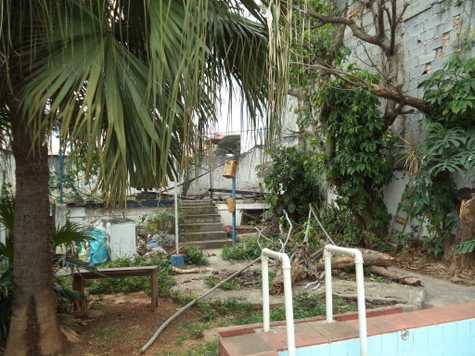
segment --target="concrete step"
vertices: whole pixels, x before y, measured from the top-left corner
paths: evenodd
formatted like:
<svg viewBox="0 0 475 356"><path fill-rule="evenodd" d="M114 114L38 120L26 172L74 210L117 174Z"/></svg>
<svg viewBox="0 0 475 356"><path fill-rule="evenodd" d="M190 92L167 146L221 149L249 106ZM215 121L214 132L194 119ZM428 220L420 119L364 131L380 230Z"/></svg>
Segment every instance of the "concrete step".
<svg viewBox="0 0 475 356"><path fill-rule="evenodd" d="M232 240L228 238L228 239L211 240L191 241L186 241L179 244L182 246L191 246L203 249L214 249L232 245Z"/></svg>
<svg viewBox="0 0 475 356"><path fill-rule="evenodd" d="M197 214L199 213L195 214L183 216L183 222L187 224L192 224L211 223L219 223L221 222L221 218L219 214Z"/></svg>
<svg viewBox="0 0 475 356"><path fill-rule="evenodd" d="M211 240L223 239L227 238L227 234L223 231L206 231L202 232L183 232L180 236L180 241L185 241L183 242L190 241Z"/></svg>
<svg viewBox="0 0 475 356"><path fill-rule="evenodd" d="M197 207L191 206L188 206L184 207L180 207L180 211L183 216L185 217L189 215L194 215L198 214L203 215L213 214L217 214L217 208L213 206L195 206Z"/></svg>
<svg viewBox="0 0 475 356"><path fill-rule="evenodd" d="M218 223L214 222L208 223L188 223L188 219L185 224L180 224L180 230L184 232L182 233L189 232L193 232L214 231L218 231L222 232L224 229L223 225L219 222Z"/></svg>
<svg viewBox="0 0 475 356"><path fill-rule="evenodd" d="M205 201L202 200L190 201L183 200L179 202L181 206L214 206L214 202L210 201L211 200Z"/></svg>

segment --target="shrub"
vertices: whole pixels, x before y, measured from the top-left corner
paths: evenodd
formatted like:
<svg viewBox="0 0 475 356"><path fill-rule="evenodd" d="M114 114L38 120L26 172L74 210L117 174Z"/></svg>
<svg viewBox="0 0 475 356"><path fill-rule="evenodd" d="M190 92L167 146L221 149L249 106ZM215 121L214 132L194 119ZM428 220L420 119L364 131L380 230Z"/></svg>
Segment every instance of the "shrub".
<svg viewBox="0 0 475 356"><path fill-rule="evenodd" d="M152 234L162 233L169 234L175 234L175 218L173 213L168 209L160 209L157 213L148 217L145 223L144 228L145 232Z"/></svg>
<svg viewBox="0 0 475 356"><path fill-rule="evenodd" d="M88 282L88 286L90 294L130 293L140 291L144 291L149 295L151 292L150 282L148 277L127 277L118 279L110 278L94 280ZM165 297L170 295L170 290L175 284L175 280L171 273L171 266L168 260L162 256L155 256L150 259L146 259L142 257L137 257L133 260L125 259L119 259L101 266L102 267L128 267L141 266L158 265L158 277L159 291L160 295Z"/></svg>
<svg viewBox="0 0 475 356"><path fill-rule="evenodd" d="M186 264L193 265L204 266L209 264L208 258L205 256L202 250L194 247L189 246L191 247L185 247L184 249L185 261Z"/></svg>
<svg viewBox="0 0 475 356"><path fill-rule="evenodd" d="M282 147L273 150L270 155L271 157L271 164L260 166L260 174L263 178L265 186L270 193L266 198L270 205L273 213L277 216L281 216L284 209L289 215L293 220L300 221L304 220L307 216L309 203L319 207L324 199L322 168L321 162L313 151L308 151L300 149L296 147Z"/></svg>

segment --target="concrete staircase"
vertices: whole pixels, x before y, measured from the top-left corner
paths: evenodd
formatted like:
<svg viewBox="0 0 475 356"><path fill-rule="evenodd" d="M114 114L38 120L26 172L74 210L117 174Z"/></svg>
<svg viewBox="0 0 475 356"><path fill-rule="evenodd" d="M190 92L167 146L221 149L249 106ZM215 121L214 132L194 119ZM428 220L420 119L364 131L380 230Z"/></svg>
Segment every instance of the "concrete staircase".
<svg viewBox="0 0 475 356"><path fill-rule="evenodd" d="M224 231L224 227L221 221L216 207L212 201L208 200L182 200L180 206L180 241L182 246L192 246L207 249L218 248L231 244L231 240Z"/></svg>

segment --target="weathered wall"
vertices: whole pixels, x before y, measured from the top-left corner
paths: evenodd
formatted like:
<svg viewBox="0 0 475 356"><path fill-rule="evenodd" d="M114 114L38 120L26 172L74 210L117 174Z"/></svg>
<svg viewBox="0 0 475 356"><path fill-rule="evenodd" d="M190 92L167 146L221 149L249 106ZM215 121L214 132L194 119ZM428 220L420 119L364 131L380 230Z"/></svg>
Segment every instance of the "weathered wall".
<svg viewBox="0 0 475 356"><path fill-rule="evenodd" d="M475 0L444 0L440 1L428 0L411 1L403 19L399 34L401 70L401 76L403 83L403 89L408 95L422 97L423 93L417 86L433 72L441 68L451 56L460 51L460 47L475 42ZM354 38L349 29L345 35L346 45L352 49L352 61L358 62L362 67L369 66L370 62L380 63L379 49ZM393 125L393 130L410 142L421 142L423 117L420 113L400 116ZM401 198L402 193L408 180L400 171L396 171L393 180L385 189L385 199L389 212L394 214ZM475 177L464 176L466 177L455 177L458 187L475 187ZM365 15L364 24L370 24L371 20ZM401 0L397 3L400 9L406 1ZM474 47L466 54L473 56L475 52ZM368 60L367 52L372 57ZM341 5L346 1L340 1Z"/></svg>
<svg viewBox="0 0 475 356"><path fill-rule="evenodd" d="M256 145L256 140L260 142L252 133L247 132L242 134L241 139L246 141L247 147L250 139L253 143L252 148L246 152L242 153L238 159L237 186L237 190L244 190L260 192L263 188L261 179L259 179L257 166L265 162L269 159L265 152L265 148L261 145ZM298 144L298 130L296 109L297 103L295 98L289 97L287 105L286 113L282 121L280 142L275 142L275 145L286 146L292 146ZM195 169L191 177L197 177L204 173L205 175L192 182L187 193L191 195L195 195L206 194L210 186L209 167L205 163L203 166ZM213 189L231 189L231 180L222 176L224 167L221 165L224 161L223 157L217 157L213 167L215 167L212 172Z"/></svg>
<svg viewBox="0 0 475 356"><path fill-rule="evenodd" d="M245 153L240 155L238 160L237 181L237 190L260 191L259 178L257 172L257 166L262 163L265 158L264 149L260 146L258 146ZM223 177L224 166L218 163L222 163L217 161L218 165L216 167L212 172L213 189L231 189L231 179ZM187 193L190 195L195 195L206 194L210 186L210 181L209 172L201 177L192 182ZM204 166L196 171L196 177L208 171L208 167Z"/></svg>

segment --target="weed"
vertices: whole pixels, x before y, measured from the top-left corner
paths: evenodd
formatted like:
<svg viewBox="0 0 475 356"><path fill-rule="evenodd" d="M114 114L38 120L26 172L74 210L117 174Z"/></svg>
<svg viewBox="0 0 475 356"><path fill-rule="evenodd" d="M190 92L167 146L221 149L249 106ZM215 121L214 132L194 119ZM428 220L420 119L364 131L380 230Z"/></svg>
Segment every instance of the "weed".
<svg viewBox="0 0 475 356"><path fill-rule="evenodd" d="M211 341L204 344L197 345L185 351L181 352L170 352L160 353L156 356L218 356L218 344L217 340L215 341Z"/></svg>
<svg viewBox="0 0 475 356"><path fill-rule="evenodd" d="M222 256L224 260L237 260L235 261L244 260L251 260L256 258L260 256L261 252L261 248L259 246L257 242L257 238L249 238L242 241L232 246L228 246L224 247L222 252Z"/></svg>
<svg viewBox="0 0 475 356"><path fill-rule="evenodd" d="M190 323L192 324L187 324L184 328L188 336L193 339L198 339L203 337L204 336L203 332L209 328L209 326L205 323Z"/></svg>
<svg viewBox="0 0 475 356"><path fill-rule="evenodd" d="M145 223L144 228L145 232L152 234L163 233L170 234L174 234L175 225L174 224L174 220L175 218L173 213L168 209L160 209L163 210L153 215L148 217Z"/></svg>
<svg viewBox="0 0 475 356"><path fill-rule="evenodd" d="M197 248L193 247L186 247L184 250L185 259L185 263L191 265L197 265L201 266L208 265L209 263L208 258L204 255L203 251Z"/></svg>
<svg viewBox="0 0 475 356"><path fill-rule="evenodd" d="M240 282L235 279L233 279L226 282L218 288L225 290L239 290L241 287ZM221 281L218 277L214 276L209 276L206 280L206 285L211 288L215 286Z"/></svg>
<svg viewBox="0 0 475 356"><path fill-rule="evenodd" d="M88 281L88 286L90 294L132 293L130 292L144 291L149 295L151 292L150 282L148 277L127 277L122 279L112 278ZM146 259L142 257L137 257L133 260L125 259L119 259L100 267L128 267L137 266L158 265L158 280L160 296L166 297L170 295L170 290L175 284L175 280L171 273L171 268L170 264L166 258L161 256L155 256L150 259Z"/></svg>

